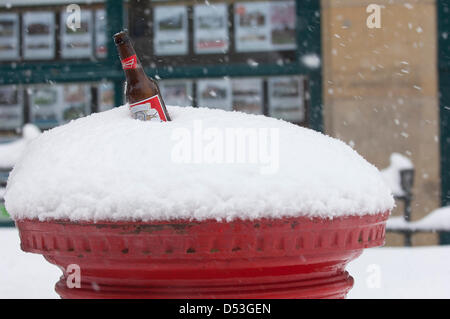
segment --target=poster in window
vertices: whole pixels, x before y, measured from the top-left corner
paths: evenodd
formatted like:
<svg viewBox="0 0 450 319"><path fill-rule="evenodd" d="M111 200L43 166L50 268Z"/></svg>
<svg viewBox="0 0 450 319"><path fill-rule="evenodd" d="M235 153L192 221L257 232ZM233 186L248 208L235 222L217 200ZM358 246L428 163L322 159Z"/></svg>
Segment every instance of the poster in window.
<svg viewBox="0 0 450 319"><path fill-rule="evenodd" d="M266 51L271 51L294 50L296 47L296 8L295 1L248 2L236 3L234 7L235 31L235 44L237 52Z"/></svg>
<svg viewBox="0 0 450 319"><path fill-rule="evenodd" d="M270 2L243 2L241 3L236 3L234 7L235 33L235 44L237 53L238 52L265 51L270 49L270 45L271 41L270 36L271 32L270 25L269 14Z"/></svg>
<svg viewBox="0 0 450 319"><path fill-rule="evenodd" d="M224 78L220 79L206 79L197 81L197 103L199 107L219 108L226 110L232 110L231 83L230 78Z"/></svg>
<svg viewBox="0 0 450 319"><path fill-rule="evenodd" d="M23 43L23 55L24 59L35 60L44 60L53 59L55 56L55 17L53 12L41 11L33 11L31 12L27 12L23 14L23 27L22 31Z"/></svg>
<svg viewBox="0 0 450 319"><path fill-rule="evenodd" d="M154 50L156 55L186 55L188 52L188 31L187 6L158 6L154 8Z"/></svg>
<svg viewBox="0 0 450 319"><path fill-rule="evenodd" d="M90 96L90 86L85 84L67 84L63 86L63 102L62 115L61 113L63 123L66 123L70 121L87 115L91 113Z"/></svg>
<svg viewBox="0 0 450 319"><path fill-rule="evenodd" d="M103 82L98 85L98 91L97 95L98 99L98 112L101 112L114 108L114 87L113 83L109 82Z"/></svg>
<svg viewBox="0 0 450 319"><path fill-rule="evenodd" d="M19 17L17 13L1 13L0 16L0 60L15 60L19 59Z"/></svg>
<svg viewBox="0 0 450 319"><path fill-rule="evenodd" d="M271 2L270 4L271 46L271 50L292 50L296 49L296 8L295 1L282 1L280 2Z"/></svg>
<svg viewBox="0 0 450 319"><path fill-rule="evenodd" d="M300 76L291 76L289 77L272 77L268 79L269 114L269 116L296 123L300 123L305 121L304 89L304 77Z"/></svg>
<svg viewBox="0 0 450 319"><path fill-rule="evenodd" d="M95 11L95 49L96 55L97 57L102 58L106 57L107 53L107 44L106 25L107 27L106 18L106 11L103 9L99 9Z"/></svg>
<svg viewBox="0 0 450 319"><path fill-rule="evenodd" d="M233 109L242 112L252 114L263 114L263 80L260 78L233 78L232 81L232 85Z"/></svg>
<svg viewBox="0 0 450 319"><path fill-rule="evenodd" d="M61 106L63 102L62 94L64 88L60 85L45 85L35 87L30 90L30 121L42 129L50 128L56 126L60 123L61 119L60 112L61 114Z"/></svg>
<svg viewBox="0 0 450 319"><path fill-rule="evenodd" d="M188 80L164 80L159 83L160 89L161 89L161 93L166 104L172 106L193 106L193 99L192 97L193 93L192 82Z"/></svg>
<svg viewBox="0 0 450 319"><path fill-rule="evenodd" d="M64 11L61 14L61 56L64 58L88 58L92 57L93 29L93 22L92 11L84 8L81 12L81 20L79 28L75 27L71 28L66 24L67 17L71 14Z"/></svg>
<svg viewBox="0 0 450 319"><path fill-rule="evenodd" d="M194 51L196 54L217 53L224 53L228 52L229 43L228 28L228 12L226 4L213 4L209 5L194 5Z"/></svg>
<svg viewBox="0 0 450 319"><path fill-rule="evenodd" d="M7 130L19 128L23 125L23 91L18 87L14 85L10 86L0 86L0 130Z"/></svg>

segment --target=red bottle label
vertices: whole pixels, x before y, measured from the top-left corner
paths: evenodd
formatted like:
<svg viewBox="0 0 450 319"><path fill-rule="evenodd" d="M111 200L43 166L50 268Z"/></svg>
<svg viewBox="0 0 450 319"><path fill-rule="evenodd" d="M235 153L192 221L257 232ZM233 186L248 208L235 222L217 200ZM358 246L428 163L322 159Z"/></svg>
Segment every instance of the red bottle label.
<svg viewBox="0 0 450 319"><path fill-rule="evenodd" d="M129 57L122 60L121 59L122 66L124 70L130 69L134 69L137 68L137 59L136 55L133 55Z"/></svg>
<svg viewBox="0 0 450 319"><path fill-rule="evenodd" d="M150 108L151 109L156 110L155 114L155 118L158 118L162 121L167 121L167 117L162 106L161 100L158 94L154 96L146 99L129 105L130 110L133 112L133 108L140 105L149 104Z"/></svg>

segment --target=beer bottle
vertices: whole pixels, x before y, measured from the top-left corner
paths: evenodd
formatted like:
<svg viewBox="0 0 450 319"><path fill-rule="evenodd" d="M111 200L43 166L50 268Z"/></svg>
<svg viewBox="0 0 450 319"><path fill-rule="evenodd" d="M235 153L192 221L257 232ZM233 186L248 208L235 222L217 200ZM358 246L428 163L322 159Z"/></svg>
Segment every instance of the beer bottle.
<svg viewBox="0 0 450 319"><path fill-rule="evenodd" d="M114 39L121 61L126 78L126 89L125 91L127 102L134 118L145 121L151 120L166 121L171 121L170 117L167 111L158 86L155 81L149 78L145 73L128 36L126 32L122 31L114 35Z"/></svg>

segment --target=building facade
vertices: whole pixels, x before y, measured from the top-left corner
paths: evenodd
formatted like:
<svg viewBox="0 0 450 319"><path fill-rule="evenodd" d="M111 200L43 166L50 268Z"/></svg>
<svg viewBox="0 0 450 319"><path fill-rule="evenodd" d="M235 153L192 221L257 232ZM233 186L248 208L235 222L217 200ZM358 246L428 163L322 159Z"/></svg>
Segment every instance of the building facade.
<svg viewBox="0 0 450 319"><path fill-rule="evenodd" d="M13 2L0 0L0 140L6 142L18 137L22 124L31 122L45 130L93 112L99 112L123 104L123 74L110 37L124 27L128 29L147 73L160 80L162 92L167 104L207 106L272 116L315 129L343 140L380 169L388 167L391 153L399 153L410 159L415 169L411 218L416 221L446 202L450 178L445 167L449 160L450 137L446 129L450 116L442 96L439 78L441 61L446 59L439 54L439 46L446 45L448 23L443 12L449 8L446 0L338 0L206 1L144 1L134 0L76 1L81 11L79 26L71 30L73 1L57 0L34 1L20 0ZM413 245L437 244L441 238L435 233L413 234ZM367 21L372 12L368 7L372 4L379 6L380 27L371 28ZM402 245L402 234L387 234L388 245ZM403 209L400 201L393 215L402 215Z"/></svg>

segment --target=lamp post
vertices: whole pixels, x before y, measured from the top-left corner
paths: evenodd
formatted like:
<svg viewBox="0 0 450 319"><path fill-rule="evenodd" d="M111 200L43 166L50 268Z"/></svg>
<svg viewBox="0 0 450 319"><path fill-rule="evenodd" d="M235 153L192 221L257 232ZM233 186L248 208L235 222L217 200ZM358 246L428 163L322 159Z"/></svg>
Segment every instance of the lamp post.
<svg viewBox="0 0 450 319"><path fill-rule="evenodd" d="M414 169L412 168L410 169L403 169L399 171L400 175L400 184L404 195L400 197L404 202L404 218L406 222L411 222L411 209L412 193L412 189L414 181ZM412 235L410 231L405 231L405 238L404 245L408 247L412 246Z"/></svg>

